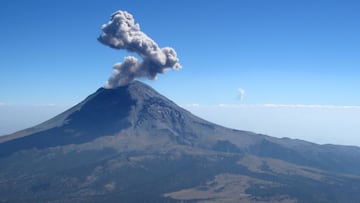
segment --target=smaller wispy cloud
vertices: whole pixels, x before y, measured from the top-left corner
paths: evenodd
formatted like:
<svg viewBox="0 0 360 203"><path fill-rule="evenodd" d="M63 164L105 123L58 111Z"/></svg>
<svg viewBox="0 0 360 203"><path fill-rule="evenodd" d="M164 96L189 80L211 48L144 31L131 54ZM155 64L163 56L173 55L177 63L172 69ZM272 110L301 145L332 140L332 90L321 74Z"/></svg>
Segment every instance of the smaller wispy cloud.
<svg viewBox="0 0 360 203"><path fill-rule="evenodd" d="M242 88L238 88L238 99L239 97L240 101L243 101L245 96L245 90Z"/></svg>

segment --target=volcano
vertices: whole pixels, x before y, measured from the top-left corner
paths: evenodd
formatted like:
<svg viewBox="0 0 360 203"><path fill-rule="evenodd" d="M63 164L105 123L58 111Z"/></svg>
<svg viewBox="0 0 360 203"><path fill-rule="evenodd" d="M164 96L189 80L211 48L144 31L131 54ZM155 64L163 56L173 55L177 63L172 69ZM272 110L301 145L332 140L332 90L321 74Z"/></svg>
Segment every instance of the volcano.
<svg viewBox="0 0 360 203"><path fill-rule="evenodd" d="M229 129L204 120L183 109L148 86L137 80L127 85L113 89L101 88L77 105L61 114L39 125L0 138L0 202L227 202L360 202L360 148L348 146L330 145L320 145L304 141L286 138L276 138L251 132Z"/></svg>

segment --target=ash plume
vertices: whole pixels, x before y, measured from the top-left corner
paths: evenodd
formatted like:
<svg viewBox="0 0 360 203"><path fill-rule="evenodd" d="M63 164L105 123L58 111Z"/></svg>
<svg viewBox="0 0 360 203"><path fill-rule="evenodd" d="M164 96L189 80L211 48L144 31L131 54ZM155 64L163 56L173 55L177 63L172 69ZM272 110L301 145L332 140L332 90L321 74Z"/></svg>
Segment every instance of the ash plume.
<svg viewBox="0 0 360 203"><path fill-rule="evenodd" d="M123 62L115 64L113 73L108 80L105 85L106 88L113 88L125 85L137 78L141 77L145 77L152 80L156 79L158 73L163 73L168 69L180 69L181 67L175 51L173 48L169 47L160 48L157 43L140 30L139 24L135 23L133 16L129 13L125 11L118 11L111 15L110 21L102 26L103 33L98 37L98 40L105 45L115 49L123 49L137 54L143 59L140 61L136 58L132 56L125 57Z"/></svg>

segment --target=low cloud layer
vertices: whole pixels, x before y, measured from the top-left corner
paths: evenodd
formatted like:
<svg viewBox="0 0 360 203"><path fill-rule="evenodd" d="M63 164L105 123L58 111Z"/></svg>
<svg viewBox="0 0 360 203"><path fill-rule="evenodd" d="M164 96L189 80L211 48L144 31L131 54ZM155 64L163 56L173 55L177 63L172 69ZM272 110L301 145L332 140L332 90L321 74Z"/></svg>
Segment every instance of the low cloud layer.
<svg viewBox="0 0 360 203"><path fill-rule="evenodd" d="M360 106L323 105L289 104L226 104L210 105L196 104L198 105L188 104L183 107L198 116L217 124L236 129L246 130L258 133L265 134L277 137L288 137L305 140L321 144L326 144L330 143L334 144L353 145L360 146L360 129L359 125L360 115Z"/></svg>
<svg viewBox="0 0 360 203"><path fill-rule="evenodd" d="M125 11L116 11L111 17L110 21L102 26L103 33L99 36L98 40L105 45L115 49L121 49L136 53L143 59L140 61L136 58L132 56L125 57L123 62L114 64L114 72L108 80L105 85L106 88L113 88L125 85L132 81L136 78L145 77L152 80L156 79L158 73L163 73L168 69L180 69L181 67L179 60L175 51L173 48L169 47L160 48L157 43L140 30L139 24L135 23L133 16L129 13Z"/></svg>

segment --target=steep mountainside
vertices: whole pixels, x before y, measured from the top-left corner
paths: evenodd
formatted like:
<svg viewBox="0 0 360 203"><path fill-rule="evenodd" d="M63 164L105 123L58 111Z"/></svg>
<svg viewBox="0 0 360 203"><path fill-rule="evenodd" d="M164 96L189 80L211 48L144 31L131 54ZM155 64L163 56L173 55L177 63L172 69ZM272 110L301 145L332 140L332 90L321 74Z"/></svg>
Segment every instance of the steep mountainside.
<svg viewBox="0 0 360 203"><path fill-rule="evenodd" d="M0 138L0 202L181 202L311 202L360 202L360 148L334 145L319 145L299 140L285 138L281 139L250 132L228 129L206 121L181 108L143 83L136 81L128 85L114 89L101 88L82 102L65 112L37 126Z"/></svg>

